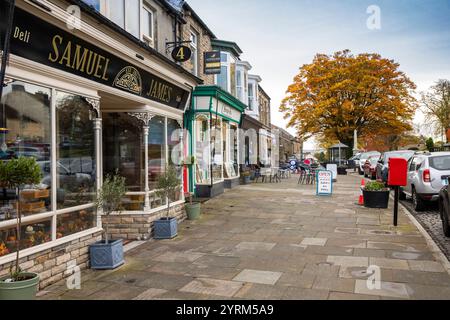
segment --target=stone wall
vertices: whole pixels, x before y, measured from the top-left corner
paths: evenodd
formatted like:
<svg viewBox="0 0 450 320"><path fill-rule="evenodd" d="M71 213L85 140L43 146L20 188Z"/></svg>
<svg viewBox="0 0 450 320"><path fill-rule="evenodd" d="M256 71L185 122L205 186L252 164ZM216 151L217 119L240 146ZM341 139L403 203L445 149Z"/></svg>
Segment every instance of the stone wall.
<svg viewBox="0 0 450 320"><path fill-rule="evenodd" d="M58 246L40 252L20 259L20 267L23 271L37 273L40 277L40 283L39 288L42 289L61 280L70 276L73 272L70 266L76 265L82 270L89 268L89 245L101 240L102 236L102 232L98 232L91 235L86 236ZM0 276L8 274L10 266L15 262L0 265Z"/></svg>
<svg viewBox="0 0 450 320"><path fill-rule="evenodd" d="M212 51L211 36L207 30L203 28L199 22L195 19L191 12L186 10L185 13L185 18L188 23L182 26L182 40L190 40L190 33L191 31L195 32L198 36L199 47L198 50L198 77L204 81L204 85L214 85L214 75L204 75L204 52ZM193 67L190 60L183 64L183 67L188 70L191 71Z"/></svg>
<svg viewBox="0 0 450 320"><path fill-rule="evenodd" d="M167 212L166 210L162 210L155 213L149 214L120 214L102 217L102 222L104 229L108 223L109 233L113 239L136 240L146 240L152 238L154 228L153 223L154 221L166 216ZM170 213L170 217L176 217L179 223L186 219L186 213L184 207L184 203L171 208Z"/></svg>

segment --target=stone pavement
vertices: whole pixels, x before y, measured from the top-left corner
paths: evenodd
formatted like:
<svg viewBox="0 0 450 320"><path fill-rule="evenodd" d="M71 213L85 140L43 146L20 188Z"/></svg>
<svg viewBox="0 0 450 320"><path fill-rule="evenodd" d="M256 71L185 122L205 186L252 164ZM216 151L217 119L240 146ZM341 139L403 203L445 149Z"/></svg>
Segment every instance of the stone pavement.
<svg viewBox="0 0 450 320"><path fill-rule="evenodd" d="M193 222L183 222L179 228L179 236L173 240L147 242L127 253L125 265L116 271L97 271L89 270L82 273L82 290L68 290L64 281L52 286L39 293L39 299L184 299L188 300L273 299L450 299L450 277L441 261L409 218L401 212L398 229L392 226L392 211L368 209L357 206L360 178L350 175L339 177L333 197L315 197L315 186L298 186L295 177L278 184L257 184L241 186L205 203L201 220ZM370 290L367 285L368 266L376 265L381 268L381 289Z"/></svg>

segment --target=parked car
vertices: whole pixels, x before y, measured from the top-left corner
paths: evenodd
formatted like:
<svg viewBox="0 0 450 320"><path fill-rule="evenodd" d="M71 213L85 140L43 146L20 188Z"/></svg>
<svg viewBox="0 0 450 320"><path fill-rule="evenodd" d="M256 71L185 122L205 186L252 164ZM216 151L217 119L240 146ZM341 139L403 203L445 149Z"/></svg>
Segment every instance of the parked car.
<svg viewBox="0 0 450 320"><path fill-rule="evenodd" d="M43 148L34 147L22 146L14 146L9 148L9 151L13 153L16 157L34 157L37 161L44 160L45 160L48 155L47 155L43 149Z"/></svg>
<svg viewBox="0 0 450 320"><path fill-rule="evenodd" d="M387 184L388 180L389 168L389 160L392 158L400 158L404 159L408 161L414 156L415 152L416 151L404 150L398 150L400 151L395 151L385 152L381 157L377 164L376 171L376 179Z"/></svg>
<svg viewBox="0 0 450 320"><path fill-rule="evenodd" d="M361 153L358 153L356 154L348 160L348 166L350 169L354 169L358 168L360 163L360 159Z"/></svg>
<svg viewBox="0 0 450 320"><path fill-rule="evenodd" d="M374 181L376 178L376 169L380 156L374 155L376 156L370 156L366 161L363 167L364 167L364 177L373 179Z"/></svg>
<svg viewBox="0 0 450 320"><path fill-rule="evenodd" d="M446 237L450 237L450 201L449 190L449 186L447 185L446 187L442 188L440 192L439 203L439 210L442 222L443 227L443 231Z"/></svg>
<svg viewBox="0 0 450 320"><path fill-rule="evenodd" d="M366 162L367 159L372 156L381 156L381 153L376 151L369 151L371 152L366 152L361 154L359 161L359 165L358 170L360 175L363 175L364 173L364 166Z"/></svg>
<svg viewBox="0 0 450 320"><path fill-rule="evenodd" d="M450 177L450 152L437 152L435 153L417 153L408 161L407 186L401 189L400 198L405 199L408 195L412 198L414 210L418 211L423 210L426 206L427 202L438 201L440 192L443 187L448 185L448 177Z"/></svg>

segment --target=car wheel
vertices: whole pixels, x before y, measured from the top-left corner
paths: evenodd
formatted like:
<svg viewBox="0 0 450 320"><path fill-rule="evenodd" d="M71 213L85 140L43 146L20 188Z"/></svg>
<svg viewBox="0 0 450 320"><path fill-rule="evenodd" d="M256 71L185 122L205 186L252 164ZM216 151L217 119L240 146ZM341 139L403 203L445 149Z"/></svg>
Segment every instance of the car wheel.
<svg viewBox="0 0 450 320"><path fill-rule="evenodd" d="M442 217L443 231L446 237L450 237L450 228L448 214L447 210L445 205L441 203L440 205L441 217Z"/></svg>
<svg viewBox="0 0 450 320"><path fill-rule="evenodd" d="M413 207L415 211L420 211L424 210L424 204L422 199L418 196L416 191L414 187L412 190L412 197Z"/></svg>
<svg viewBox="0 0 450 320"><path fill-rule="evenodd" d="M364 173L359 167L358 170L359 175L364 175Z"/></svg>

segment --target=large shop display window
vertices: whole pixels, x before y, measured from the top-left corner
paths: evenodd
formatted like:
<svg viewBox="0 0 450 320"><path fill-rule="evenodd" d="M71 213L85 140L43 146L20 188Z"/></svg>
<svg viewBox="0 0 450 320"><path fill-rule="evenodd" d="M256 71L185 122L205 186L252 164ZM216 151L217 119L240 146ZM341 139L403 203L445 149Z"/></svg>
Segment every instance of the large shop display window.
<svg viewBox="0 0 450 320"><path fill-rule="evenodd" d="M224 164L224 178L229 179L235 178L239 176L238 159L238 136L237 125L224 121L222 128L223 142Z"/></svg>
<svg viewBox="0 0 450 320"><path fill-rule="evenodd" d="M23 219L21 249L26 249L95 227L95 213L89 205L92 203L95 190L95 138L92 121L95 116L86 100L82 97L19 81L12 81L4 89L0 107L0 161L9 161L14 158L23 157L34 157L42 170L41 184L25 186L20 192L19 202L14 191L0 187L0 257L16 251L16 243L17 233L15 225L18 205L20 207ZM56 124L56 133L51 130L52 116ZM52 134L56 135L57 145L52 145ZM52 161L52 149L56 159ZM56 176L52 176L55 167Z"/></svg>
<svg viewBox="0 0 450 320"><path fill-rule="evenodd" d="M211 182L210 179L211 171L210 160L211 154L210 149L209 124L210 126L209 117L205 114L197 114L194 126L195 132L195 149L196 164L195 168L196 178L196 184L208 184Z"/></svg>
<svg viewBox="0 0 450 320"><path fill-rule="evenodd" d="M183 168L181 164L183 160L183 146L182 142L183 138L183 132L182 127L178 121L171 119L167 119L167 135L168 157L168 162L170 166L175 166L179 180L182 181L183 177ZM171 200L171 202L182 200L182 187L180 190L175 194Z"/></svg>
<svg viewBox="0 0 450 320"><path fill-rule="evenodd" d="M103 118L103 150L104 174L113 174L117 171L126 178L128 192L122 203L125 210L130 211L144 211L146 195L146 179L148 179L150 209L157 209L167 204L167 199L163 199L156 193L159 176L164 173L167 165L176 165L180 173L180 185L182 180L181 169L178 161L172 162L170 156L181 142L179 135L180 124L176 121L162 116L152 116L147 129L145 124L131 113L104 113ZM182 193L180 192L171 202L182 200ZM148 145L144 144L146 140L144 134L148 130ZM148 147L148 159L144 158L146 149ZM148 164L148 173L145 172L146 160Z"/></svg>
<svg viewBox="0 0 450 320"><path fill-rule="evenodd" d="M211 154L212 162L212 172L213 182L218 182L223 181L223 150L222 123L222 119L217 117L213 117L211 121L211 143L212 151L211 149L212 156Z"/></svg>

